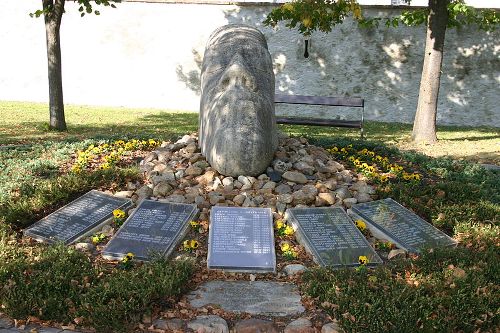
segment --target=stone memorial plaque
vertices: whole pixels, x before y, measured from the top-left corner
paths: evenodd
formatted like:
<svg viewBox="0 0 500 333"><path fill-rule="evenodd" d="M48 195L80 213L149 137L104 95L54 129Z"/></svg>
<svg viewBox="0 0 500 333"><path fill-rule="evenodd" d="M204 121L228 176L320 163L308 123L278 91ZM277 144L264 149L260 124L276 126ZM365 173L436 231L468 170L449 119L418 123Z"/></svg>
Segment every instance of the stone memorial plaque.
<svg viewBox="0 0 500 333"><path fill-rule="evenodd" d="M73 243L96 230L113 217L113 210L118 209L124 210L130 206L131 202L127 199L115 197L95 190L91 190L82 196L35 223L24 231L24 235L28 236L43 242L52 243L60 241L67 245Z"/></svg>
<svg viewBox="0 0 500 333"><path fill-rule="evenodd" d="M195 218L198 212L196 205L192 204L181 204L155 201L151 200L143 200L108 243L103 252L103 257L109 259L122 259L128 252L133 253L136 259L144 261L148 261L152 255L168 256L187 233L189 225L189 221Z"/></svg>
<svg viewBox="0 0 500 333"><path fill-rule="evenodd" d="M270 208L247 208L214 206L211 210L210 218L211 220L209 232L208 257L207 264L209 269L223 269L229 271L258 272L276 272L276 259L275 254L272 215Z"/></svg>
<svg viewBox="0 0 500 333"><path fill-rule="evenodd" d="M298 289L296 285L289 283L269 281L208 281L199 286L199 288L189 293L187 297L191 307L198 308L208 305L215 305L228 312L237 313L248 313L256 315L275 316L293 316L303 313L305 310L301 302L301 297Z"/></svg>
<svg viewBox="0 0 500 333"><path fill-rule="evenodd" d="M383 263L381 259L370 245L364 236L341 207L319 207L317 208L294 208L286 210L286 218L292 225L296 231L297 240L305 247L307 251L313 255L314 259L319 265L324 266L340 267L345 266L355 266L359 265L359 256L365 256L368 260L368 265L374 265Z"/></svg>
<svg viewBox="0 0 500 333"><path fill-rule="evenodd" d="M453 246L457 244L453 239L392 199L388 198L386 199L353 205L351 209L353 217L358 217L365 221L368 227L385 235L388 240L394 243L398 247L404 249L409 252L418 253L425 247L431 247Z"/></svg>

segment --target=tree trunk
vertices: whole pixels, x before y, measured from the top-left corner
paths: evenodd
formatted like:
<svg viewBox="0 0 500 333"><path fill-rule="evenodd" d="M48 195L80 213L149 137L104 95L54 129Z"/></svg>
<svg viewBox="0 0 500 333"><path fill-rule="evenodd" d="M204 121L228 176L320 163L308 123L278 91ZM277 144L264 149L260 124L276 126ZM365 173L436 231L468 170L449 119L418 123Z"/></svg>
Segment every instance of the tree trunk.
<svg viewBox="0 0 500 333"><path fill-rule="evenodd" d="M64 109L62 81L61 62L60 35L60 28L62 16L64 12L64 8L65 0L43 0L43 4L46 36L48 67L49 95L49 102L50 118L49 127L56 130L63 131L67 129L65 120Z"/></svg>
<svg viewBox="0 0 500 333"><path fill-rule="evenodd" d="M436 122L437 106L440 81L445 35L448 18L447 6L451 0L429 0L429 11L423 68L420 85L417 109L414 121L412 136L412 140L416 142L422 142L433 143L437 142L436 129Z"/></svg>

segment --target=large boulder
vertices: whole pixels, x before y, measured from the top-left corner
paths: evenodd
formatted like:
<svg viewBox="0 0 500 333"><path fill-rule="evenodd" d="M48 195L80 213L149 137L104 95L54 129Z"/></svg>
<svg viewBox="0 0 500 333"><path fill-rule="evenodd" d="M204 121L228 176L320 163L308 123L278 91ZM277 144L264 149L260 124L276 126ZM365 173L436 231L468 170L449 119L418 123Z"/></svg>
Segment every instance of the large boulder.
<svg viewBox="0 0 500 333"><path fill-rule="evenodd" d="M274 93L275 85L271 58L264 35L258 30L250 26L237 24L223 26L214 31L209 39L205 50L201 75L201 94L199 132L199 139L201 150L212 167L224 176L257 175L262 174L270 164L278 144L274 108Z"/></svg>

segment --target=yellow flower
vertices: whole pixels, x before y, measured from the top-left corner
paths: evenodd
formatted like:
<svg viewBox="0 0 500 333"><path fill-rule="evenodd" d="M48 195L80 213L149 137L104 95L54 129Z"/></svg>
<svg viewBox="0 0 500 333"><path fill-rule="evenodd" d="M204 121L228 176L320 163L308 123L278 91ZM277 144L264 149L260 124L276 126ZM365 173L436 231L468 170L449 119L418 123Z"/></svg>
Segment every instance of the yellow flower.
<svg viewBox="0 0 500 333"><path fill-rule="evenodd" d="M420 174L416 173L415 173L412 175L413 179L418 180L422 179L421 178Z"/></svg>
<svg viewBox="0 0 500 333"><path fill-rule="evenodd" d="M122 258L122 262L125 263L129 262L130 261L134 258L134 254L130 252L128 253Z"/></svg>
<svg viewBox="0 0 500 333"><path fill-rule="evenodd" d="M369 155L372 157L375 156L375 153L371 151L369 151L368 154Z"/></svg>
<svg viewBox="0 0 500 333"><path fill-rule="evenodd" d="M194 240L191 240L190 242L190 246L193 250L194 249L198 248L199 244L198 241Z"/></svg>
<svg viewBox="0 0 500 333"><path fill-rule="evenodd" d="M283 6L282 4L282 9L284 10L291 11L291 13L294 9L293 4L289 2L287 4L286 2Z"/></svg>
<svg viewBox="0 0 500 333"><path fill-rule="evenodd" d="M186 251L190 249L191 248L190 244L190 240L185 240L183 243L184 250L186 250Z"/></svg>
<svg viewBox="0 0 500 333"><path fill-rule="evenodd" d="M359 264L364 265L366 265L369 261L367 257L365 256L359 256L358 259Z"/></svg>
<svg viewBox="0 0 500 333"><path fill-rule="evenodd" d="M403 177L405 180L409 180L412 179L412 175L405 173L404 172Z"/></svg>
<svg viewBox="0 0 500 333"><path fill-rule="evenodd" d="M280 219L276 221L276 227L278 230L283 228L284 226L284 222Z"/></svg>
<svg viewBox="0 0 500 333"><path fill-rule="evenodd" d="M81 171L81 166L78 164L74 164L71 169L73 172L78 173Z"/></svg>
<svg viewBox="0 0 500 333"><path fill-rule="evenodd" d="M113 216L116 218L124 218L126 215L124 211L119 209L117 209L113 211Z"/></svg>
<svg viewBox="0 0 500 333"><path fill-rule="evenodd" d="M110 169L111 166L109 162L104 162L106 163L101 164L100 168L104 170Z"/></svg>
<svg viewBox="0 0 500 333"><path fill-rule="evenodd" d="M360 165L364 168L367 168L368 166L368 164L366 163L362 163L362 165Z"/></svg>
<svg viewBox="0 0 500 333"><path fill-rule="evenodd" d="M362 231L366 230L366 224L363 220L359 219L355 221L356 226Z"/></svg>
<svg viewBox="0 0 500 333"><path fill-rule="evenodd" d="M190 224L192 228L197 229L199 227L199 223L195 221L190 221Z"/></svg>
<svg viewBox="0 0 500 333"><path fill-rule="evenodd" d="M289 251L291 248L290 244L288 243L282 243L280 246L280 247L283 253L284 252Z"/></svg>
<svg viewBox="0 0 500 333"><path fill-rule="evenodd" d="M380 177L380 181L382 182L386 182L388 179L389 178L385 175L381 175Z"/></svg>
<svg viewBox="0 0 500 333"><path fill-rule="evenodd" d="M336 146L331 148L328 150L332 153L338 152L339 151L338 146L337 148Z"/></svg>
<svg viewBox="0 0 500 333"><path fill-rule="evenodd" d="M286 236L287 235L293 235L294 231L294 229L290 226L287 225L284 232Z"/></svg>

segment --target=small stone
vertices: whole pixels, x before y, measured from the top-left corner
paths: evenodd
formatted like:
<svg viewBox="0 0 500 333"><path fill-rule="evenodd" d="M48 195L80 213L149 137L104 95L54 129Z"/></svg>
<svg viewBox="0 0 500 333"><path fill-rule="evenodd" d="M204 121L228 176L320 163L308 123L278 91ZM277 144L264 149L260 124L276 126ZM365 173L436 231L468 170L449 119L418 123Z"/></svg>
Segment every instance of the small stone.
<svg viewBox="0 0 500 333"><path fill-rule="evenodd" d="M266 182L270 180L270 179L266 174L262 174L258 176L257 179L260 180L264 181Z"/></svg>
<svg viewBox="0 0 500 333"><path fill-rule="evenodd" d="M458 267L454 267L453 270L453 277L460 279L466 277L467 274L466 273L463 269Z"/></svg>
<svg viewBox="0 0 500 333"><path fill-rule="evenodd" d="M389 253L387 258L390 260L396 258L404 258L406 255L406 251L402 249L392 249Z"/></svg>
<svg viewBox="0 0 500 333"><path fill-rule="evenodd" d="M154 166L153 171L156 171L160 173L165 172L163 171L168 170L166 165L162 163L159 163Z"/></svg>
<svg viewBox="0 0 500 333"><path fill-rule="evenodd" d="M329 179L324 182L323 183L326 188L330 190L335 190L337 187L337 181L334 179Z"/></svg>
<svg viewBox="0 0 500 333"><path fill-rule="evenodd" d="M164 181L159 183L154 187L153 192L153 196L158 197L164 197L168 194L174 189L172 187L168 182Z"/></svg>
<svg viewBox="0 0 500 333"><path fill-rule="evenodd" d="M131 190L134 191L138 189L138 187L137 183L131 182L127 182L127 190Z"/></svg>
<svg viewBox="0 0 500 333"><path fill-rule="evenodd" d="M215 177L216 172L212 170L209 170L204 173L204 174L197 177L196 180L199 184L208 184L208 183L213 181Z"/></svg>
<svg viewBox="0 0 500 333"><path fill-rule="evenodd" d="M288 163L278 159L273 161L273 166L274 170L280 173L284 173L290 170L293 166L291 163Z"/></svg>
<svg viewBox="0 0 500 333"><path fill-rule="evenodd" d="M300 184L305 184L309 181L308 180L305 175L299 172L291 171L287 171L281 176L285 179L292 182Z"/></svg>
<svg viewBox="0 0 500 333"><path fill-rule="evenodd" d="M315 331L310 320L306 318L300 318L296 320L295 320L288 324L285 328L284 333L315 333Z"/></svg>
<svg viewBox="0 0 500 333"><path fill-rule="evenodd" d="M0 313L0 329L6 329L10 328L14 326L14 321L10 318L5 315L4 315Z"/></svg>
<svg viewBox="0 0 500 333"><path fill-rule="evenodd" d="M238 195L237 195L233 198L233 202L238 205L241 206L244 202L246 198L246 196L240 194Z"/></svg>
<svg viewBox="0 0 500 333"><path fill-rule="evenodd" d="M147 163L158 159L158 155L154 152L150 152L143 160L144 163Z"/></svg>
<svg viewBox="0 0 500 333"><path fill-rule="evenodd" d="M355 198L347 198L342 201L344 205L348 208L349 208L353 207L351 206L357 203L357 199Z"/></svg>
<svg viewBox="0 0 500 333"><path fill-rule="evenodd" d="M242 207L256 207L257 205L250 197L246 197L244 203L243 201Z"/></svg>
<svg viewBox="0 0 500 333"><path fill-rule="evenodd" d="M311 175L314 174L315 170L313 167L305 162L301 161L298 162L294 164L294 166L295 169L307 175Z"/></svg>
<svg viewBox="0 0 500 333"><path fill-rule="evenodd" d="M205 169L209 167L210 166L208 162L204 160L198 160L200 161L196 161L193 165L193 166L198 167L204 170Z"/></svg>
<svg viewBox="0 0 500 333"><path fill-rule="evenodd" d="M280 194L278 197L278 202L285 203L292 203L293 199L294 199L293 195L289 194Z"/></svg>
<svg viewBox="0 0 500 333"><path fill-rule="evenodd" d="M356 197L358 203L363 203L367 202L372 201L372 200L371 196L367 193L361 193L361 192L357 194Z"/></svg>
<svg viewBox="0 0 500 333"><path fill-rule="evenodd" d="M334 193L330 192L325 192L327 193L319 193L318 196L321 200L324 200L327 204L332 205L335 203L336 199L336 197Z"/></svg>
<svg viewBox="0 0 500 333"><path fill-rule="evenodd" d="M321 330L321 333L339 333L343 332L339 325L338 324L334 322L331 322L324 325L323 326Z"/></svg>
<svg viewBox="0 0 500 333"><path fill-rule="evenodd" d="M88 252L92 252L96 250L96 247L91 243L81 242L75 244L75 249L79 250L80 251Z"/></svg>
<svg viewBox="0 0 500 333"><path fill-rule="evenodd" d="M138 195L138 201L142 201L144 199L148 199L152 194L153 196L153 189L147 185L144 185L138 190L134 193Z"/></svg>
<svg viewBox="0 0 500 333"><path fill-rule="evenodd" d="M195 332L212 333L229 333L229 329L226 321L222 318L218 316L214 315L209 315L205 316L199 316L194 320L188 323L188 328L194 330Z"/></svg>
<svg viewBox="0 0 500 333"><path fill-rule="evenodd" d="M175 174L175 179L179 179L183 178L185 174L185 170L184 169L180 169L176 171Z"/></svg>
<svg viewBox="0 0 500 333"><path fill-rule="evenodd" d="M341 200L352 197L349 191L346 187L342 187L338 189L335 192L336 197Z"/></svg>
<svg viewBox="0 0 500 333"><path fill-rule="evenodd" d="M252 184L250 180L247 177L243 176L239 176L237 180L243 184L243 186L247 185L251 185Z"/></svg>
<svg viewBox="0 0 500 333"><path fill-rule="evenodd" d="M279 214L283 215L285 212L287 205L287 204L279 202L277 202L276 205L276 210Z"/></svg>
<svg viewBox="0 0 500 333"><path fill-rule="evenodd" d="M293 193L293 204L295 205L302 204L307 205L312 203L315 201L316 195L314 195L302 190L300 190Z"/></svg>
<svg viewBox="0 0 500 333"><path fill-rule="evenodd" d="M124 198L130 198L134 192L131 190L127 190L129 191L120 191L115 193L114 195L115 197Z"/></svg>
<svg viewBox="0 0 500 333"><path fill-rule="evenodd" d="M291 276L304 271L308 269L304 266L300 264L290 264L286 266L285 266L283 270L289 276Z"/></svg>
<svg viewBox="0 0 500 333"><path fill-rule="evenodd" d="M267 171L267 175L270 179L272 181L277 182L281 181L282 178L281 173L278 172L274 170Z"/></svg>
<svg viewBox="0 0 500 333"><path fill-rule="evenodd" d="M190 166L185 170L185 174L191 176L198 176L202 174L203 172L203 171L200 167L194 166Z"/></svg>
<svg viewBox="0 0 500 333"><path fill-rule="evenodd" d="M164 202L180 203L184 203L186 200L186 199L183 195L177 194L172 194L164 199L158 200Z"/></svg>
<svg viewBox="0 0 500 333"><path fill-rule="evenodd" d="M293 192L290 186L286 184L279 184L274 190L276 193L281 194L285 194Z"/></svg>
<svg viewBox="0 0 500 333"><path fill-rule="evenodd" d="M162 177L167 181L175 181L176 179L175 173L173 171L169 170L166 170L162 172Z"/></svg>
<svg viewBox="0 0 500 333"><path fill-rule="evenodd" d="M234 178L232 177L226 177L222 180L222 184L225 186L233 186L234 182Z"/></svg>
<svg viewBox="0 0 500 333"><path fill-rule="evenodd" d="M162 319L158 319L153 322L153 326L157 329L168 331L183 331L184 329L184 324L183 320L176 318L167 320Z"/></svg>
<svg viewBox="0 0 500 333"><path fill-rule="evenodd" d="M262 187L262 189L271 189L271 190L275 189L277 184L273 181L268 181L270 182L266 182Z"/></svg>
<svg viewBox="0 0 500 333"><path fill-rule="evenodd" d="M234 330L235 333L277 333L279 332L272 321L265 320L253 318L240 321L235 325Z"/></svg>

